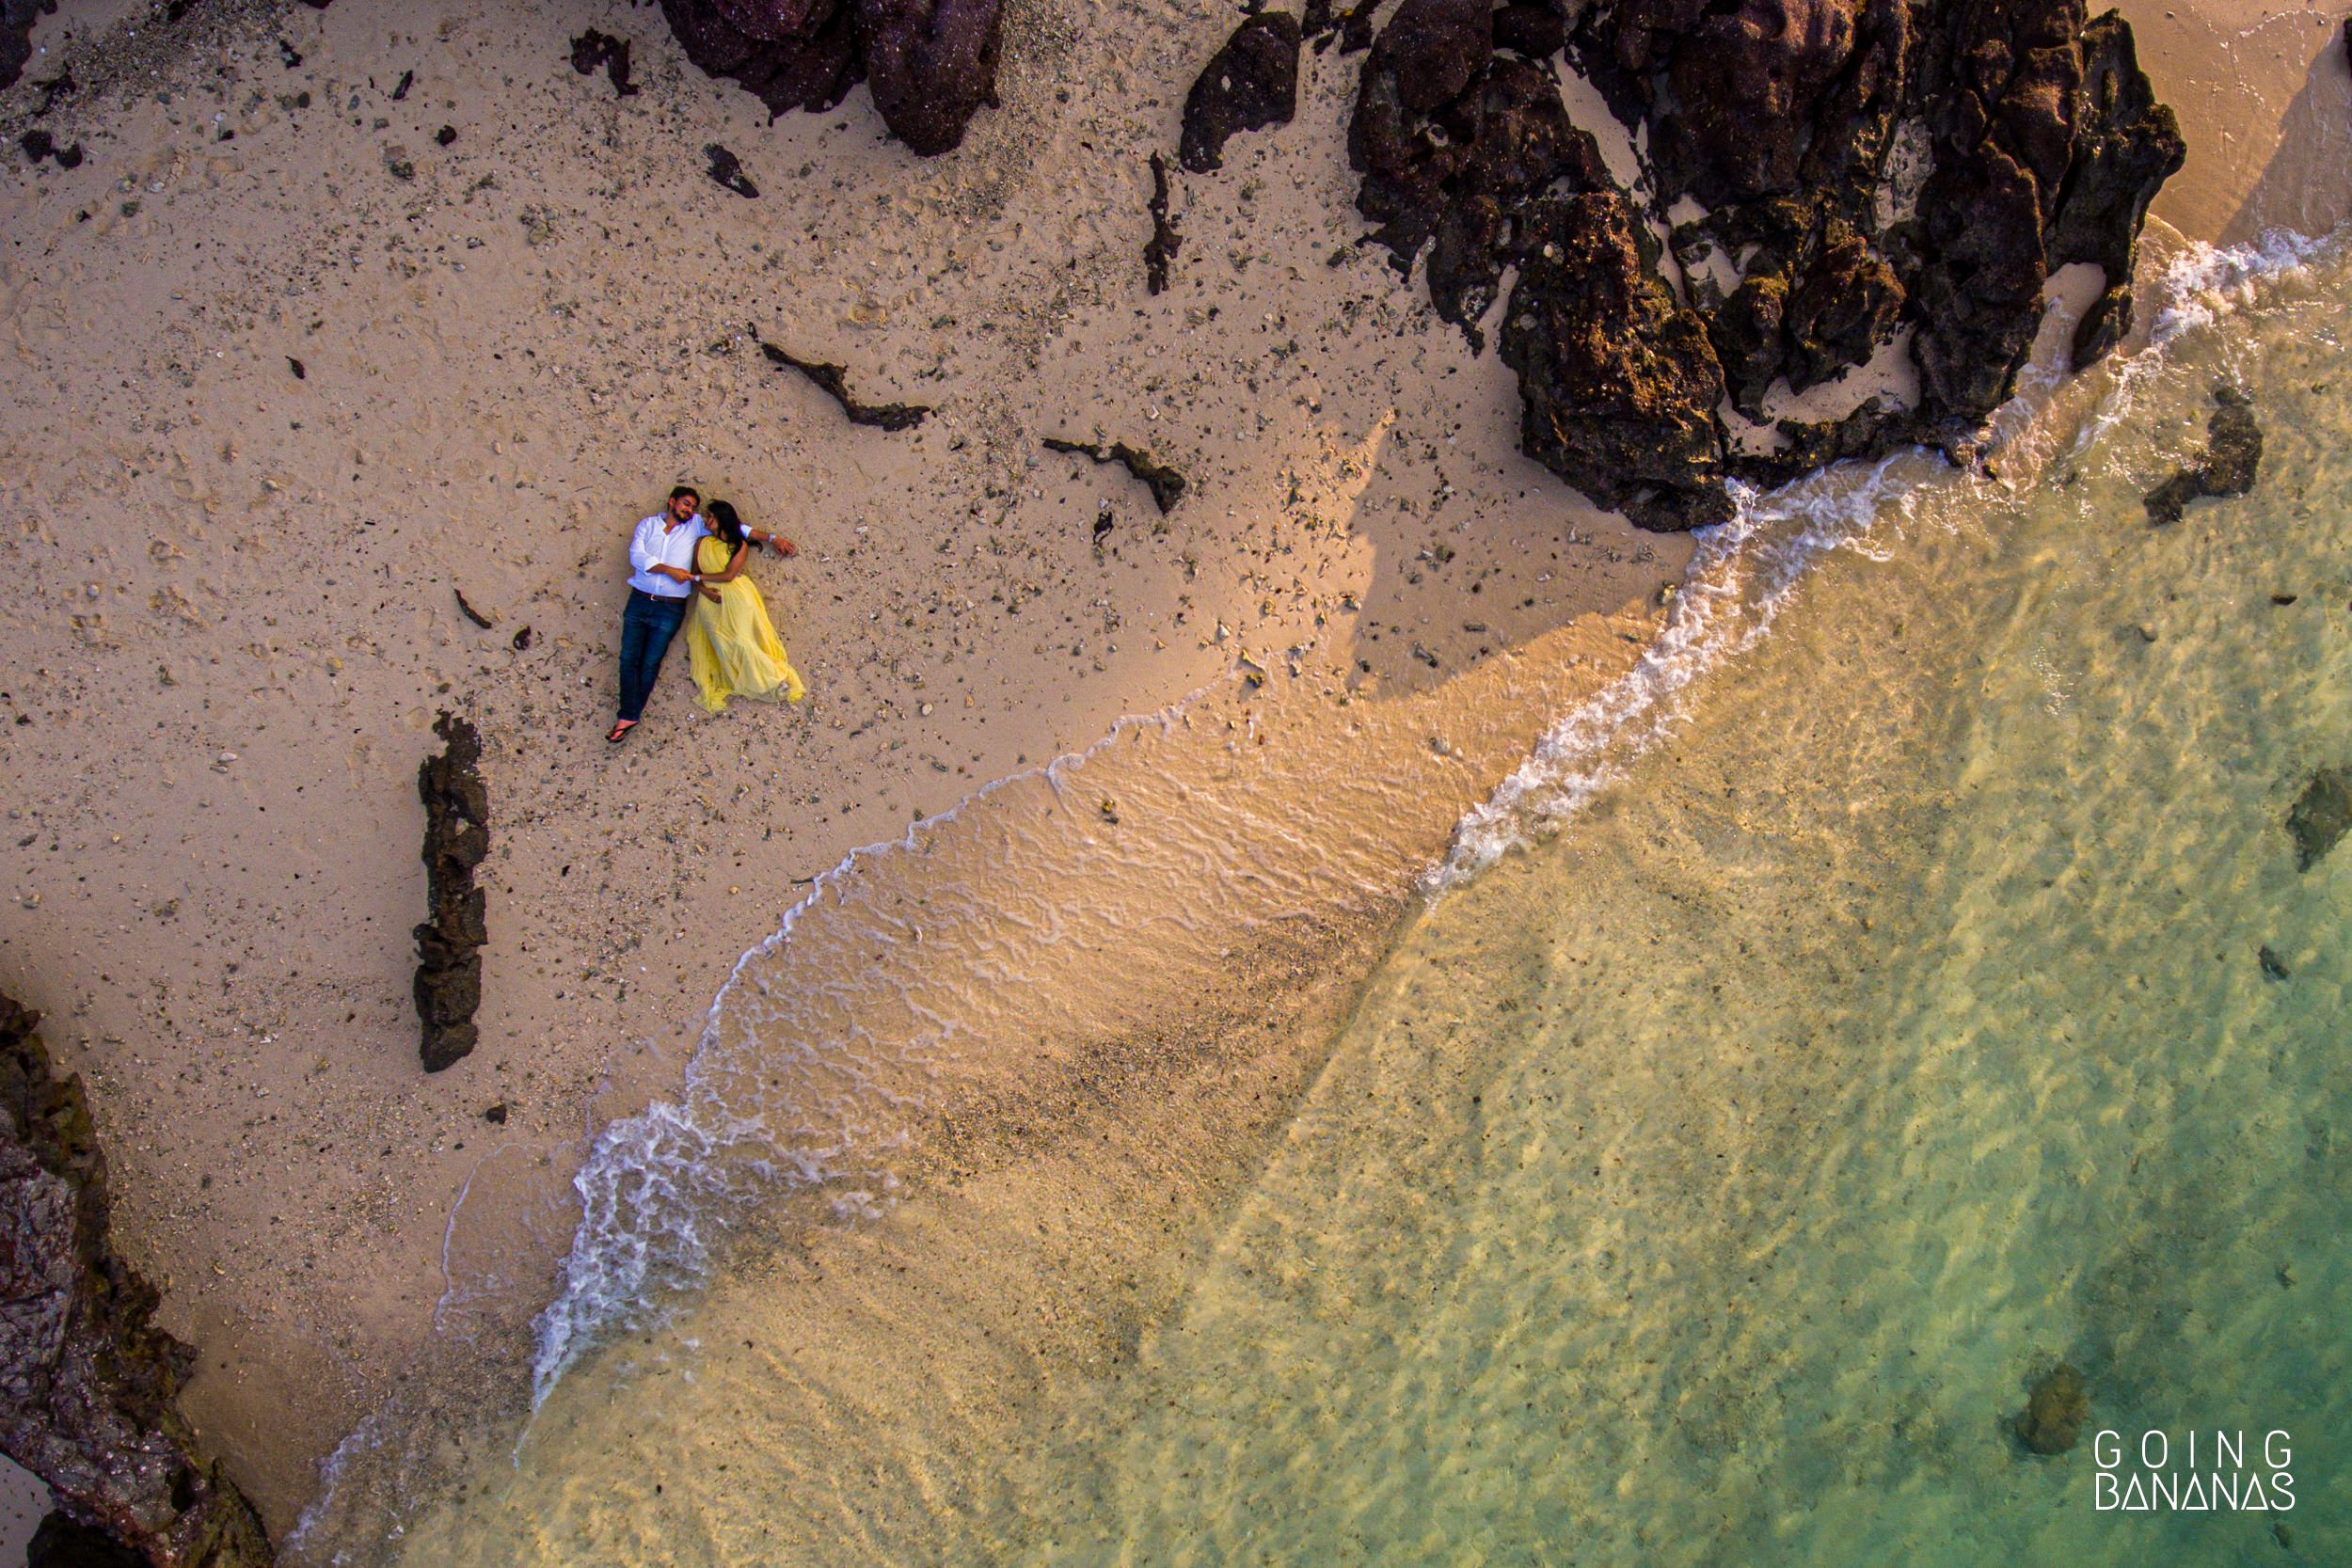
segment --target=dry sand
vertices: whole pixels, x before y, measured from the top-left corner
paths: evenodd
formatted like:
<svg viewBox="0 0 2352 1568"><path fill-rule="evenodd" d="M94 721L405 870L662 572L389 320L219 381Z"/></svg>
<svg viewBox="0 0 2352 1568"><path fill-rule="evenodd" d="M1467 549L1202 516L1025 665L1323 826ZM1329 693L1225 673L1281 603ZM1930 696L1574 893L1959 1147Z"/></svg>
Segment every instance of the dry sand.
<svg viewBox="0 0 2352 1568"><path fill-rule="evenodd" d="M1353 62L1311 55L1297 123L1231 144L1224 172L1177 181L1184 245L1168 294L1142 290L1147 153L1173 149L1184 86L1232 24L1223 8L1013 7L1002 93L958 154L924 163L885 141L862 90L832 115L779 119L691 70L647 10L340 1L332 9L223 4L162 28L159 7L73 7L40 26L30 82L69 64L85 87L49 123L88 153L79 169L16 168L0 262L12 363L0 435L8 763L0 986L51 1015L47 1037L87 1081L117 1178L119 1243L166 1289L166 1321L204 1353L189 1407L281 1528L312 1487L312 1467L429 1339L452 1203L494 1147L573 1159L607 1078L662 1082L739 953L844 853L1230 673L1238 651L1303 647L1354 702L1422 690L1580 617L1638 612L1681 570L1686 544L1630 533L1517 454L1512 386L1355 240L1341 127ZM2192 161L2157 211L2192 235L2236 238L2254 220L2337 221L2348 99L2331 18L2312 9L2133 14L2158 87L2184 111ZM626 530L681 478L799 540L800 558L755 569L814 697L801 708L701 716L675 657L640 733L608 748ZM424 895L414 772L442 706L480 723L495 818L482 1050L444 1075L419 1072L407 986ZM860 430L808 384L762 361L751 334L844 365L861 396L936 405L917 432ZM1039 450L1043 435L1128 439L1180 467L1194 488L1166 519L1123 473ZM590 24L635 40L637 97L569 71L566 39ZM702 173L707 143L733 148L762 195L746 202ZM2265 82L2258 114L2230 95L2244 70Z"/></svg>

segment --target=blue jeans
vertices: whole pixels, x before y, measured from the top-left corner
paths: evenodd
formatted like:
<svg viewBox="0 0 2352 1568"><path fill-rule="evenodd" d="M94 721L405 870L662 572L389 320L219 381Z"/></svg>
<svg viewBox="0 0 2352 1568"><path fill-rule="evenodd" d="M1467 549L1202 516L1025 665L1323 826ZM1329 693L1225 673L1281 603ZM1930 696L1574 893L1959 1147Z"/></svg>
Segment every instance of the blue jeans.
<svg viewBox="0 0 2352 1568"><path fill-rule="evenodd" d="M670 643L683 624L689 602L686 598L660 598L632 588L624 616L620 654L620 720L640 721Z"/></svg>

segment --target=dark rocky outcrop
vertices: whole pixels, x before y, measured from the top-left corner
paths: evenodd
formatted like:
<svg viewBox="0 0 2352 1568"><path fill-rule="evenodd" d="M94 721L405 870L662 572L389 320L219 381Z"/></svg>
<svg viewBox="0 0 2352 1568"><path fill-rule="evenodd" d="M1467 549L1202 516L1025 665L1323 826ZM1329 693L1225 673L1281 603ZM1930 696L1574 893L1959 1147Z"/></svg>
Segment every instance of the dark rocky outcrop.
<svg viewBox="0 0 2352 1568"><path fill-rule="evenodd" d="M983 104L994 104L1001 13L1000 0L858 0L858 31L874 102L887 127L919 155L938 155L960 145L967 122Z"/></svg>
<svg viewBox="0 0 2352 1568"><path fill-rule="evenodd" d="M12 87L20 80L24 67L31 57L30 33L40 17L56 11L56 0L0 0L0 90Z"/></svg>
<svg viewBox="0 0 2352 1568"><path fill-rule="evenodd" d="M473 875L488 849L486 788L480 773L480 738L472 723L443 711L435 729L445 744L442 754L426 758L419 768L419 791L427 814L422 856L428 869L429 920L414 928L419 958L413 989L421 1027L421 1058L426 1071L440 1071L471 1053L479 1039L473 1020L482 997L480 948L486 942L486 897Z"/></svg>
<svg viewBox="0 0 2352 1568"><path fill-rule="evenodd" d="M1221 167L1224 142L1236 134L1291 122L1296 110L1298 62L1303 34L1297 17L1285 12L1264 12L1246 18L1202 70L1189 89L1183 116L1179 158L1186 169L1201 173Z"/></svg>
<svg viewBox="0 0 2352 1568"><path fill-rule="evenodd" d="M2328 853L2352 826L2352 772L2325 767L2314 773L2290 810L2285 826L2296 847L2298 872L2307 872Z"/></svg>
<svg viewBox="0 0 2352 1568"><path fill-rule="evenodd" d="M80 1523L60 1509L43 1517L26 1546L24 1568L151 1568L145 1555L102 1530Z"/></svg>
<svg viewBox="0 0 2352 1568"><path fill-rule="evenodd" d="M2013 1430L2020 1444L2032 1453L2048 1456L2068 1452L2075 1446L2088 1414L2088 1393L2082 1376L2071 1364L2061 1362L2031 1386L2026 1408L2014 1419Z"/></svg>
<svg viewBox="0 0 2352 1568"><path fill-rule="evenodd" d="M1621 508L1638 526L1684 530L1728 518L1715 411L1724 393L1721 370L1700 317L1678 305L1643 248L1649 233L1629 199L1613 192L1581 195L1542 204L1530 216L1526 259L1502 333L1502 357L1518 374L1523 401L1521 449L1605 506Z"/></svg>
<svg viewBox="0 0 2352 1568"><path fill-rule="evenodd" d="M589 75L602 67L617 97L634 96L640 89L631 81L631 43L628 40L592 28L570 40L570 63L578 74Z"/></svg>
<svg viewBox="0 0 2352 1568"><path fill-rule="evenodd" d="M1409 275L1415 257L1429 245L1428 282L1435 308L1483 347L1478 322L1493 304L1503 270L1526 253L1532 205L1539 197L1611 189L1606 169L1593 138L1571 124L1549 72L1518 58L1494 55L1491 12L1455 0L1407 0L1376 40L1363 70L1349 134L1350 165L1362 175L1358 210L1380 226L1372 237L1390 250L1400 273Z"/></svg>
<svg viewBox="0 0 2352 1568"><path fill-rule="evenodd" d="M1001 0L660 0L663 14L691 61L713 76L736 81L761 100L772 114L832 109L859 81L869 81L876 107L890 131L920 155L936 155L959 145L969 119L983 104L993 104L1000 34Z"/></svg>
<svg viewBox="0 0 2352 1568"><path fill-rule="evenodd" d="M1338 40L1342 55L1362 52L1371 46L1374 37L1372 15L1383 0L1363 0L1343 12L1336 9L1332 0L1306 0L1301 20L1302 36L1312 42L1318 55L1327 50L1334 40Z"/></svg>
<svg viewBox="0 0 2352 1568"><path fill-rule="evenodd" d="M2139 234L2149 203L2165 180L2181 166L2185 150L2171 111L2155 101L2150 83L2138 67L2132 32L2119 15L2110 11L2088 23L2081 34L2084 60L2074 160L2061 194L2049 245L2052 267L2083 261L2100 265L2106 279L2104 293L2077 325L2073 360L2078 370L2103 356L2129 333L2133 321L2130 284Z"/></svg>
<svg viewBox="0 0 2352 1568"><path fill-rule="evenodd" d="M846 0L661 0L663 15L691 62L711 75L735 81L762 101L773 116L796 109L821 111L837 104L865 74L856 37L854 7Z"/></svg>
<svg viewBox="0 0 2352 1568"><path fill-rule="evenodd" d="M711 180L738 195L749 198L756 198L759 194L757 187L748 177L739 157L730 150L718 143L709 143L704 149L707 164L707 172Z"/></svg>
<svg viewBox="0 0 2352 1568"><path fill-rule="evenodd" d="M1727 515L1726 479L1779 480L1814 455L1867 456L1919 439L1963 451L2011 388L2042 319L2043 281L2068 262L2098 263L2107 286L2076 332L2077 363L2104 355L2130 327L2130 262L2149 200L2185 156L2176 124L2137 67L2128 24L2068 0L1609 0L1575 9L1545 0L1403 0L1373 41L1348 134L1360 209L1406 274L1425 251L1432 306L1481 347L1479 325L1510 267L1520 271L1502 330L1506 356L1520 374L1529 453L1648 528L1686 527ZM1868 401L1842 418L1740 436L1705 396L1711 379L1744 420L1760 423L1770 398L1829 384L1904 339L1920 382L1916 402ZM1564 43L1622 122L1647 135L1645 202L1617 189L1590 138L1570 125L1543 61ZM1541 261L1534 237L1562 226L1600 278ZM1650 237L1650 221L1689 202L1700 214L1672 230L1673 277Z"/></svg>
<svg viewBox="0 0 2352 1568"><path fill-rule="evenodd" d="M1168 287L1170 264L1182 246L1182 239L1169 214L1169 190L1167 166L1163 156L1155 151L1149 158L1152 180L1152 193L1148 205L1153 230L1144 248L1148 293L1157 295Z"/></svg>
<svg viewBox="0 0 2352 1568"><path fill-rule="evenodd" d="M153 1324L158 1292L111 1249L107 1173L79 1078L58 1076L36 1030L39 1016L0 995L0 1449L50 1485L61 1515L43 1523L41 1550L58 1561L104 1560L55 1555L111 1544L155 1568L262 1568L274 1556L257 1517L232 1481L199 1456L175 1401L194 1364L194 1351Z"/></svg>
<svg viewBox="0 0 2352 1568"><path fill-rule="evenodd" d="M60 168L72 169L79 166L84 160L84 149L78 142L63 147L58 146L51 133L44 129L35 128L24 133L20 139L20 147L29 163L36 165L52 158Z"/></svg>
<svg viewBox="0 0 2352 1568"><path fill-rule="evenodd" d="M2249 397L2236 388L2223 385L2213 391L2217 406L2208 422L2207 451L2198 461L2178 470L2143 498L2152 524L2160 525L2181 521L2189 501L2203 498L2227 498L2248 494L2255 483L2265 441Z"/></svg>
<svg viewBox="0 0 2352 1568"><path fill-rule="evenodd" d="M775 366L794 370L833 398L851 423L894 432L916 426L932 411L929 406L899 404L870 405L858 402L849 391L844 366L802 359L776 346L755 339L765 357Z"/></svg>
<svg viewBox="0 0 2352 1568"><path fill-rule="evenodd" d="M1060 437L1044 437L1042 443L1049 451L1085 455L1098 464L1119 463L1147 486L1160 514L1171 512L1187 488L1185 478L1171 467L1156 463L1149 453L1119 441L1104 445L1079 442Z"/></svg>

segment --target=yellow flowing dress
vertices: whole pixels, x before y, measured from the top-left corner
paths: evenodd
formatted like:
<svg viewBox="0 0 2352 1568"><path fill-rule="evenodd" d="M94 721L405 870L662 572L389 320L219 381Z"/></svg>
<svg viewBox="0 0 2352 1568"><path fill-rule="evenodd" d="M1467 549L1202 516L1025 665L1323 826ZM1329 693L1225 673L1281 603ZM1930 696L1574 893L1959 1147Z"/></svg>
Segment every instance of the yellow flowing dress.
<svg viewBox="0 0 2352 1568"><path fill-rule="evenodd" d="M747 575L717 586L722 599L716 604L697 593L686 629L691 673L698 686L700 703L713 715L723 712L729 697L802 701L806 691L768 616L760 594ZM731 549L722 539L707 536L696 546L696 569L709 576L725 571Z"/></svg>

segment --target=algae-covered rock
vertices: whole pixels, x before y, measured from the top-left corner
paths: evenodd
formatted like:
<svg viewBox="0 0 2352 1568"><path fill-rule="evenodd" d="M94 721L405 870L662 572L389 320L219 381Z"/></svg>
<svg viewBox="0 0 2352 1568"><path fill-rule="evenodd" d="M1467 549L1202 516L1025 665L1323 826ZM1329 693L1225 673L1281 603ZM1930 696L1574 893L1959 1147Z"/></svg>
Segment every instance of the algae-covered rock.
<svg viewBox="0 0 2352 1568"><path fill-rule="evenodd" d="M2062 1361L2032 1385L2026 1408L2017 1418L2013 1428L2019 1441L2027 1450L2040 1455L2057 1455L2073 1449L2088 1415L2088 1392L2082 1376L2072 1365Z"/></svg>
<svg viewBox="0 0 2352 1568"><path fill-rule="evenodd" d="M2314 774L2291 808L2285 826L2296 848L2297 871L2306 872L2323 859L2352 826L2352 776L2337 768L2321 768Z"/></svg>
<svg viewBox="0 0 2352 1568"><path fill-rule="evenodd" d="M2252 411L2250 399L2243 392L2226 386L2215 388L2216 410L2208 420L2208 449L2200 459L2177 471L2143 499L2152 523L2162 525L2180 521L2189 501L2202 498L2227 498L2248 494L2255 483L2264 448L2264 436Z"/></svg>

